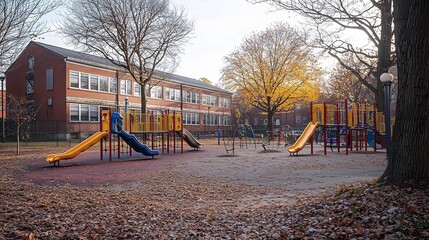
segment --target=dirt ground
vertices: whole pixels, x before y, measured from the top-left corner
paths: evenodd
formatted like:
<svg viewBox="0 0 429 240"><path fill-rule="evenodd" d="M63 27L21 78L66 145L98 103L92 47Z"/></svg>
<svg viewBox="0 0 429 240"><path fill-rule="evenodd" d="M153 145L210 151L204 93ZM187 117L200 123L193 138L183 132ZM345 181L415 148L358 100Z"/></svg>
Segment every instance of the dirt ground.
<svg viewBox="0 0 429 240"><path fill-rule="evenodd" d="M58 167L44 161L45 154L66 151L68 148L25 148L21 156L14 156L11 149L0 149L1 158L0 181L0 211L4 213L4 218L0 219L0 239L142 239L232 239L283 238L290 232L284 227L289 226L299 230L298 236L316 236L312 226L302 228L302 214L310 215L322 208L329 212L316 213L322 216L330 214L329 208L314 206L311 211L298 210L300 206L318 202L337 209L339 205L348 207L347 202L338 203L323 199L347 188L340 186L372 181L382 175L386 166L385 151L354 151L346 155L343 148L341 153L328 151L324 156L322 146L317 145L312 156L308 145L298 156L290 156L285 147L273 148L264 151L261 145L236 146L234 153L227 153L224 146L207 141L202 149L195 151L185 145L184 152L161 154L153 159L134 153L131 157L124 153L119 160L115 152L113 160L109 162L107 153L103 156L105 160L100 160L100 154L95 147L73 159L61 161ZM353 229L357 235L361 235L362 223L356 222L356 226L345 226L341 234L347 234L348 229ZM381 236L373 225L381 219L371 222L366 235ZM324 236L338 232L338 227L317 234ZM344 209L345 217L351 210ZM293 235L287 235L289 239L294 239Z"/></svg>
<svg viewBox="0 0 429 240"><path fill-rule="evenodd" d="M323 147L319 145L314 146L314 154L310 155L310 147L308 146L297 156L290 156L285 147L263 149L261 145L236 146L234 153L227 153L223 145L215 145L213 142L205 145L202 149L195 151L184 145L184 154L178 148L174 154L172 149L169 154L162 154L153 158L145 157L137 153L130 155L122 154L119 160L117 154L113 152L113 161L108 161L108 154L103 155L105 160L100 160L100 153L95 150L83 153L74 159L61 161L59 166L54 166L45 162L42 155L37 159L30 159L21 162L22 168L12 176L19 181L27 181L42 185L56 185L63 184L75 186L108 186L121 189L121 185L131 183L138 184L151 177L168 176L180 176L192 182L191 179L201 180L223 184L231 184L245 186L263 187L267 189L283 189L285 194L272 193L261 196L246 196L244 200L247 204L252 205L252 199L262 199L276 201L290 201L289 192L307 194L317 194L340 185L361 181L371 181L381 176L386 166L385 151L351 151L347 156L342 148L340 153L328 149L327 155L324 155Z"/></svg>

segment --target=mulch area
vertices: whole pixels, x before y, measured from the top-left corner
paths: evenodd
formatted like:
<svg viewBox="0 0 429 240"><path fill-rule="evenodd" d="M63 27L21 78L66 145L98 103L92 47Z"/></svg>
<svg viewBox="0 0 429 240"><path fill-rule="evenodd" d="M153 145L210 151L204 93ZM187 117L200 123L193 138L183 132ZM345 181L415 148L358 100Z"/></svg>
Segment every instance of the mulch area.
<svg viewBox="0 0 429 240"><path fill-rule="evenodd" d="M101 161L97 150L90 150L71 160L62 161L59 167L54 167L44 161L43 156L49 153L66 151L66 147L45 150L41 147L23 147L22 155L16 156L12 148L0 148L0 171L0 239L354 239L429 239L429 193L427 189L401 188L374 185L374 176L379 176L385 166L382 153L356 153L346 156L342 153L329 153L325 157L319 147L314 156L308 155L308 149L300 157L290 157L283 148L273 151L262 151L260 147L238 149L233 157L228 157L223 146L207 144L203 150L193 151L185 148L184 154L165 154L149 160L138 155L118 159Z"/></svg>

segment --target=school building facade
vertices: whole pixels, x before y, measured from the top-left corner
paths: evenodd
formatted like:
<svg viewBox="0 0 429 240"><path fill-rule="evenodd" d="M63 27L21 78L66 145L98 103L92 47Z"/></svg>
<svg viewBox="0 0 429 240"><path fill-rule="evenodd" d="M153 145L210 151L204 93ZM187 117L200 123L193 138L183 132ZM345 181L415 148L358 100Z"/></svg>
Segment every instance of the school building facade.
<svg viewBox="0 0 429 240"><path fill-rule="evenodd" d="M74 132L82 128L89 128L95 131L98 127L100 111L107 108L124 113L126 107L129 112L140 113L142 89L138 83L132 80L131 76L106 59L76 51L32 41L27 46L6 72L7 96L24 97L29 111L36 111L36 122L69 122L67 131ZM192 132L205 131L215 131L219 129L230 129L231 121L231 93L218 87L190 78L173 74L163 74L162 79L156 75L146 90L148 113L160 113L168 109L170 111L182 112L184 127Z"/></svg>

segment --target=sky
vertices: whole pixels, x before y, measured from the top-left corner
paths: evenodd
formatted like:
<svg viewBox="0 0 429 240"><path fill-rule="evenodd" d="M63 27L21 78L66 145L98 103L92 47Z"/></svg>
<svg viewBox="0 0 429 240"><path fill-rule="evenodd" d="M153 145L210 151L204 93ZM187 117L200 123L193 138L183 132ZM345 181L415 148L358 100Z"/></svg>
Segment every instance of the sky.
<svg viewBox="0 0 429 240"><path fill-rule="evenodd" d="M221 77L221 70L224 65L223 58L234 51L241 44L243 40L253 32L258 32L264 30L272 24L279 21L288 23L292 26L298 26L297 18L285 11L275 11L267 4L252 4L244 0L169 0L174 4L185 8L189 19L193 19L195 23L195 29L193 33L193 37L185 48L179 64L174 73L180 75L197 79L204 77L216 84ZM73 49L73 47L66 44L58 34L50 33L43 36L38 41L66 48Z"/></svg>

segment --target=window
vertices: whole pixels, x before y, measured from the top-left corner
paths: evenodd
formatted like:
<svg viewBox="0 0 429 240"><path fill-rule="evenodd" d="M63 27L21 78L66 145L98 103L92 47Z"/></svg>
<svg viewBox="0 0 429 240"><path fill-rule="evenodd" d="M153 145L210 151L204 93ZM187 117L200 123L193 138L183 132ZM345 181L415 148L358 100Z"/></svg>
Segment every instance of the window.
<svg viewBox="0 0 429 240"><path fill-rule="evenodd" d="M29 94L34 93L34 79L32 78L27 78L26 83L26 93Z"/></svg>
<svg viewBox="0 0 429 240"><path fill-rule="evenodd" d="M109 90L109 79L106 77L100 76L99 79L99 91L106 92L110 91Z"/></svg>
<svg viewBox="0 0 429 240"><path fill-rule="evenodd" d="M230 100L228 98L220 97L220 106L225 108L229 108L230 106Z"/></svg>
<svg viewBox="0 0 429 240"><path fill-rule="evenodd" d="M94 90L97 91L99 90L99 86L98 77L97 75L90 75L90 90Z"/></svg>
<svg viewBox="0 0 429 240"><path fill-rule="evenodd" d="M112 93L117 93L117 79L115 78L110 78L110 84L109 91Z"/></svg>
<svg viewBox="0 0 429 240"><path fill-rule="evenodd" d="M131 85L131 81L129 80L121 80L121 91L120 93L124 95L131 95L131 90L132 92Z"/></svg>
<svg viewBox="0 0 429 240"><path fill-rule="evenodd" d="M209 95L203 94L202 97L203 101L203 105L216 106L220 105L218 103L218 97L216 96Z"/></svg>
<svg viewBox="0 0 429 240"><path fill-rule="evenodd" d="M134 83L134 96L141 96L141 87L139 83L135 82Z"/></svg>
<svg viewBox="0 0 429 240"><path fill-rule="evenodd" d="M209 96L205 94L203 94L202 97L202 104L204 105L208 105L209 101Z"/></svg>
<svg viewBox="0 0 429 240"><path fill-rule="evenodd" d="M79 88L79 73L77 72L71 72L70 75L70 87L75 88Z"/></svg>
<svg viewBox="0 0 429 240"><path fill-rule="evenodd" d="M29 100L31 101L26 101L27 113L28 115L32 115L35 114L34 110L35 112L34 100Z"/></svg>
<svg viewBox="0 0 429 240"><path fill-rule="evenodd" d="M117 93L118 89L118 83L116 78L109 78L109 77L92 74L83 73L74 71L70 71L70 88L77 88L87 90L97 91L104 92ZM132 90L131 87L131 81L127 80L124 80L124 94L131 95ZM53 69L52 71L52 77L53 75ZM47 77L49 76L47 72ZM53 82L52 87L53 89ZM47 85L48 86L48 81Z"/></svg>
<svg viewBox="0 0 429 240"><path fill-rule="evenodd" d="M214 96L210 96L210 104L208 105L214 106L218 106L218 97Z"/></svg>
<svg viewBox="0 0 429 240"><path fill-rule="evenodd" d="M168 100L177 101L181 101L180 91L179 89L167 88L166 89L166 99Z"/></svg>
<svg viewBox="0 0 429 240"><path fill-rule="evenodd" d="M150 89L150 96L151 98L162 99L163 92L162 91L162 86L152 86Z"/></svg>
<svg viewBox="0 0 429 240"><path fill-rule="evenodd" d="M230 126L230 116L225 116L224 114L221 118L221 120L220 125L225 126Z"/></svg>
<svg viewBox="0 0 429 240"><path fill-rule="evenodd" d="M53 69L47 69L46 72L46 90L53 90L54 86L53 88Z"/></svg>
<svg viewBox="0 0 429 240"><path fill-rule="evenodd" d="M89 89L89 75L85 73L80 73L80 88L83 89Z"/></svg>
<svg viewBox="0 0 429 240"><path fill-rule="evenodd" d="M184 91L184 97L186 98L186 102L191 103L199 104L200 102L199 96L200 97L199 93L188 91Z"/></svg>
<svg viewBox="0 0 429 240"><path fill-rule="evenodd" d="M80 121L89 121L89 106L87 105L80 105Z"/></svg>
<svg viewBox="0 0 429 240"><path fill-rule="evenodd" d="M189 125L199 125L200 123L200 114L198 113L185 113L184 116L184 124Z"/></svg>
<svg viewBox="0 0 429 240"><path fill-rule="evenodd" d="M99 107L97 106L90 106L90 121L99 121Z"/></svg>
<svg viewBox="0 0 429 240"><path fill-rule="evenodd" d="M80 120L79 115L79 105L77 104L72 104L71 103L70 108L71 121L78 121Z"/></svg>
<svg viewBox="0 0 429 240"><path fill-rule="evenodd" d="M280 126L280 119L276 119L275 121L275 125L278 126Z"/></svg>
<svg viewBox="0 0 429 240"><path fill-rule="evenodd" d="M210 125L214 126L218 125L219 119L219 115L210 114L210 115L205 114L203 117L203 124L206 125Z"/></svg>
<svg viewBox="0 0 429 240"><path fill-rule="evenodd" d="M75 122L84 121L82 122L87 122L89 121L94 122L98 122L99 120L99 111L100 107L95 105L74 104L70 104L70 121Z"/></svg>

